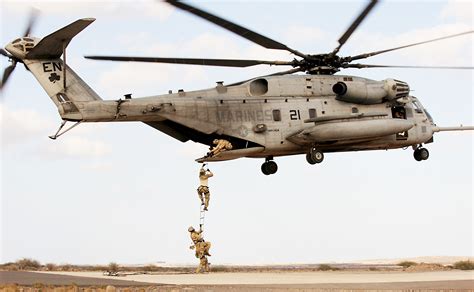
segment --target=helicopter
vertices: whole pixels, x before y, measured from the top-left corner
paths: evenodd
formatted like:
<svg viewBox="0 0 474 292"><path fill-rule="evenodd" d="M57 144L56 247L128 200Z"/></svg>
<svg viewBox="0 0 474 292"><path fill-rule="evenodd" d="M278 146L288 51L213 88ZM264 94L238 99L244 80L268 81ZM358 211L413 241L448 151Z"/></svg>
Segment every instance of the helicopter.
<svg viewBox="0 0 474 292"><path fill-rule="evenodd" d="M354 61L401 49L470 34L474 31L469 31L388 49L344 57L338 55L341 48L379 1L371 0L338 40L339 45L332 52L319 54L306 54L237 24L186 3L173 0L166 0L170 5L204 19L259 45L269 49L288 51L296 57L290 61L271 61L263 60L103 56L84 56L95 60L148 62L231 67L248 67L257 65L288 66L292 69L227 85L220 81L212 88L188 92L181 90L175 93L137 98L127 94L124 99L104 100L96 93L66 64L66 48L72 39L96 19L90 18L80 19L40 39L30 36L32 20L23 36L12 41L0 53L11 60L12 65L6 68L2 80L2 89L17 63L23 63L45 90L58 109L62 122L56 133L49 138L55 139L83 122L117 122L140 121L182 142L191 141L210 146L217 140L228 141L233 147L214 155L207 155L197 159L199 163L230 160L245 157L265 159L260 169L266 176L276 173L278 169L274 157L304 154L309 164L318 164L324 161L324 153L392 149L412 147L414 160L421 161L429 159L429 151L422 145L434 142L433 136L435 132L473 130L471 126L439 127L417 97L410 94L409 83L393 78L388 78L380 81L354 76L335 74L344 68L409 68L474 69L470 67L396 66L352 63ZM72 126L63 130L67 122L74 122Z"/></svg>

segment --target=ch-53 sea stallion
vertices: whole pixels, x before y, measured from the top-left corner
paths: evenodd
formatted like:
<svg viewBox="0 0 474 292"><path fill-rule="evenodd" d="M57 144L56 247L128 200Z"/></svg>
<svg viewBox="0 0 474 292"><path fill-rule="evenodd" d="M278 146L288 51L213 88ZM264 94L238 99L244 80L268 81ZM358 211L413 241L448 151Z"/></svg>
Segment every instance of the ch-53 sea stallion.
<svg viewBox="0 0 474 292"><path fill-rule="evenodd" d="M231 149L197 159L198 162L223 161L244 157L263 158L262 171L265 175L274 174L278 168L274 158L279 156L305 154L307 162L311 164L322 163L325 152L336 152L391 149L412 147L414 158L418 161L427 160L430 152L422 145L433 142L433 133L444 131L473 130L473 127L438 127L417 97L411 96L409 86L406 82L391 78L377 81L355 76L335 75L340 69L389 67L410 68L474 69L470 67L395 66L361 64L352 62L395 50L474 33L469 31L398 47L345 57L338 56L338 52L377 3L371 0L338 41L339 45L331 53L319 54L305 54L276 41L234 23L185 3L168 0L169 4L202 18L266 48L287 51L297 56L293 61L277 61L225 59L97 56L85 56L90 59L117 61L129 61L236 67L247 67L261 64L294 67L289 70L228 85L218 82L214 88L188 92L181 90L175 93L138 98L126 94L124 99L112 100L103 100L66 64L66 48L73 37L96 19L90 18L80 19L41 39L29 36L33 21L29 25L23 36L12 41L0 53L11 59L12 65L6 68L2 80L2 88L18 62L23 63L36 78L55 104L63 121L57 132L51 138L55 139L80 123L89 122L122 122L137 121L142 122L182 142L189 140L211 146L215 140L227 141L232 145ZM69 129L62 130L66 122L75 122ZM292 74L305 71L303 75Z"/></svg>

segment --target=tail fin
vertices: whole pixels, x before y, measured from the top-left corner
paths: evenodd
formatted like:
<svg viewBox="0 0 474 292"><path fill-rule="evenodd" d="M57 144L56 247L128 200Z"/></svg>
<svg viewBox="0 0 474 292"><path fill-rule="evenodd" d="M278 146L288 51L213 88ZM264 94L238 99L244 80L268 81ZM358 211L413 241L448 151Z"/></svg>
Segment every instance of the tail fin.
<svg viewBox="0 0 474 292"><path fill-rule="evenodd" d="M71 39L75 36L96 19L86 18L72 23L41 39L26 55L23 61L50 97L57 107L62 118L68 120L82 120L82 116L78 102L96 101L102 99L71 69L66 65L64 61L60 58Z"/></svg>

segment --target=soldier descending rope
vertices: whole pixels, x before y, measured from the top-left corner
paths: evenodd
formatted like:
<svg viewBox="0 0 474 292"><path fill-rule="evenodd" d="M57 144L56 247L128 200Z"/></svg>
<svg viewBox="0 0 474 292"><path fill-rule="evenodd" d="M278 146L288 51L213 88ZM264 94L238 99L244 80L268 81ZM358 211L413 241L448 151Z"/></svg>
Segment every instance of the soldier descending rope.
<svg viewBox="0 0 474 292"><path fill-rule="evenodd" d="M203 271L209 272L209 263L206 256L211 256L209 252L211 246L211 242L207 242L203 239L202 234L203 230L196 231L192 225L188 229L193 245L190 246L190 249L194 249L196 258L200 258L200 264L195 273L199 273Z"/></svg>
<svg viewBox="0 0 474 292"><path fill-rule="evenodd" d="M213 173L208 169L204 168L205 164L203 164L199 172L200 185L197 190L201 203L201 205L204 205L204 210L207 211L209 206L210 194L208 184L208 178L212 177Z"/></svg>
<svg viewBox="0 0 474 292"><path fill-rule="evenodd" d="M200 224L199 231L196 231L192 225L188 229L193 245L190 246L190 249L195 249L195 257L199 258L200 262L199 266L196 270L196 273L209 272L209 263L207 257L210 256L209 250L211 246L211 243L204 240L202 236L203 231L204 217L209 205L210 195L208 184L208 178L212 177L213 173L208 169L205 168L205 164L203 164L200 169L199 172L200 185L197 190L199 198L201 202L200 217Z"/></svg>

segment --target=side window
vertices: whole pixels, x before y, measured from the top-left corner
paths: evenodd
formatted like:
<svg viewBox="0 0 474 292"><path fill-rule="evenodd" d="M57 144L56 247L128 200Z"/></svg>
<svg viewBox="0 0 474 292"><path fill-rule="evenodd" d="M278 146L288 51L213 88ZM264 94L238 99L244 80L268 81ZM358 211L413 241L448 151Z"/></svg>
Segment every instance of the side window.
<svg viewBox="0 0 474 292"><path fill-rule="evenodd" d="M392 107L392 117L398 119L406 119L406 112L404 107L400 107L399 106L395 107Z"/></svg>
<svg viewBox="0 0 474 292"><path fill-rule="evenodd" d="M281 121L281 114L280 110L276 109L278 110L273 110L272 112L273 116L273 120L276 121Z"/></svg>
<svg viewBox="0 0 474 292"><path fill-rule="evenodd" d="M309 111L309 117L310 119L315 118L316 118L316 109L312 108L311 108L307 111Z"/></svg>

